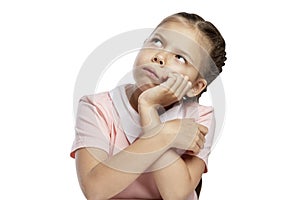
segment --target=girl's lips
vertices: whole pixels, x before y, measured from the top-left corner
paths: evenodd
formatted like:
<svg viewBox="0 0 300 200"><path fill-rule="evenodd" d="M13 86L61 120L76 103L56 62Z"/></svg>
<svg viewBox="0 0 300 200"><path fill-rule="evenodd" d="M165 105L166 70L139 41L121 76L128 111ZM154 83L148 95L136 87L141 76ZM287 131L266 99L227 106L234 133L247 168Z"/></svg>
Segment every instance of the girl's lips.
<svg viewBox="0 0 300 200"><path fill-rule="evenodd" d="M156 80L160 80L159 76L157 74L154 69L153 69L149 67L144 67L143 69L147 74L147 75Z"/></svg>
<svg viewBox="0 0 300 200"><path fill-rule="evenodd" d="M147 74L149 76L153 79L160 82L161 83L167 80L168 76L166 75L164 75L160 76L158 72L155 69L155 68L148 66L144 67L143 68L143 69Z"/></svg>

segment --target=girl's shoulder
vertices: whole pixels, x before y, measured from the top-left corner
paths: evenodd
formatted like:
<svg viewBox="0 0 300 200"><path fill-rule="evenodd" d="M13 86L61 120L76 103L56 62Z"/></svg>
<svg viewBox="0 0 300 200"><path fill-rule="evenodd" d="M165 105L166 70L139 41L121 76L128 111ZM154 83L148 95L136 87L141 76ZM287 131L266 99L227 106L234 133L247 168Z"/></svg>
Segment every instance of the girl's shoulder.
<svg viewBox="0 0 300 200"><path fill-rule="evenodd" d="M93 104L97 104L105 102L111 102L111 99L109 95L109 92L105 91L107 92L103 92L92 94L82 96L79 101L82 101Z"/></svg>
<svg viewBox="0 0 300 200"><path fill-rule="evenodd" d="M113 105L112 100L109 94L109 92L101 92L99 93L91 94L82 96L79 101L79 104L88 104L94 107L98 110L106 111L110 111L112 109Z"/></svg>

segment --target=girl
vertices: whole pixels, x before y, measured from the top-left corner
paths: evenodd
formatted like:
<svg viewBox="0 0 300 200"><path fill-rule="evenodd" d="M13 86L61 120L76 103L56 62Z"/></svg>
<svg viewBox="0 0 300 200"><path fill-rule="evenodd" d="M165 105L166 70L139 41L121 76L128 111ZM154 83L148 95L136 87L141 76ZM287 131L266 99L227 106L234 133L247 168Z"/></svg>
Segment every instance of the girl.
<svg viewBox="0 0 300 200"><path fill-rule="evenodd" d="M214 123L213 108L199 105L197 101L206 88L220 73L225 60L225 43L219 31L209 22L205 21L197 15L186 13L177 13L166 18L160 23L146 41L136 58L133 69L135 84L128 84L120 86L110 91L82 97L79 103L75 128L76 136L72 149L71 156L76 159L76 164L79 182L83 192L88 200L113 199L164 199L169 200L197 199L195 189L200 180L203 173L207 172L207 161L214 135Z"/></svg>

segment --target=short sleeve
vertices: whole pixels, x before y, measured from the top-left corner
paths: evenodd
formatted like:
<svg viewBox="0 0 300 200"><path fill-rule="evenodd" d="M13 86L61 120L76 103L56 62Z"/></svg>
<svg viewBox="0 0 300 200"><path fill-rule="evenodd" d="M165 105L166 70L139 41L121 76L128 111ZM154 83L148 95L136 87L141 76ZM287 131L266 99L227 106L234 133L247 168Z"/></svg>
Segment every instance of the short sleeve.
<svg viewBox="0 0 300 200"><path fill-rule="evenodd" d="M104 109L105 105L101 105L97 104L92 98L88 96L84 96L79 101L76 119L75 128L75 138L72 147L70 156L74 158L76 150L86 147L92 147L101 149L109 153L109 139L110 134L109 125L110 121L107 120L111 119L107 116L107 112Z"/></svg>
<svg viewBox="0 0 300 200"><path fill-rule="evenodd" d="M195 121L198 123L208 128L208 132L205 137L206 143L205 141L204 147L197 156L198 157L202 159L205 162L206 166L205 173L207 172L208 162L208 158L209 154L210 154L214 139L215 127L215 120L213 107L205 107L200 106L199 109L200 117Z"/></svg>

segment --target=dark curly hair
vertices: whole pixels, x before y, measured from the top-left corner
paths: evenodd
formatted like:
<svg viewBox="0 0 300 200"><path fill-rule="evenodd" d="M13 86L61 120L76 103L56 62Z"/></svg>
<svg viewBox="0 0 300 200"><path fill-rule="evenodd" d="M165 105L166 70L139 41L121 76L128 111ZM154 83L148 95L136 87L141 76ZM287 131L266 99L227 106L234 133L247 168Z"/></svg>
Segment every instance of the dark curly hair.
<svg viewBox="0 0 300 200"><path fill-rule="evenodd" d="M208 85L222 72L222 68L225 64L226 57L225 46L225 41L222 36L220 32L218 30L211 22L207 21L206 22L203 18L196 14L183 12L181 12L172 15L164 19L158 26L170 21L180 22L188 24L196 28L202 33L205 35L209 42L211 46L211 47L208 53L211 59L211 63L210 61L209 66L210 69L206 70L204 71L207 71L200 75L202 75L204 79L206 79ZM206 91L206 87L197 97L197 101L198 100L202 93ZM217 72L214 72L213 68L217 68Z"/></svg>

